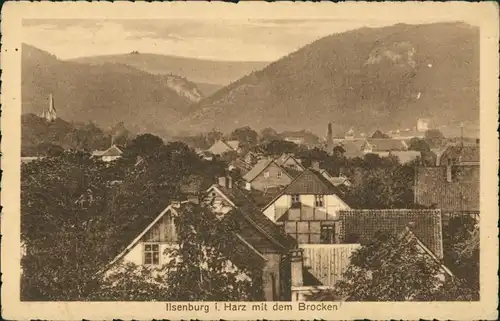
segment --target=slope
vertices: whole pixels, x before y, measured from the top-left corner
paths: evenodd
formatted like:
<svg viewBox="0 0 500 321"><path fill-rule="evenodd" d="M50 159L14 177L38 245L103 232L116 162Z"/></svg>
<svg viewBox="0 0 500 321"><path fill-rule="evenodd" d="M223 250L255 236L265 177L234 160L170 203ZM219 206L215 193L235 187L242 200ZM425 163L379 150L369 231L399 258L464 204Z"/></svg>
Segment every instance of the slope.
<svg viewBox="0 0 500 321"><path fill-rule="evenodd" d="M84 122L93 121L104 129L123 121L133 132L142 132L146 131L164 134L170 123L177 121L180 116L191 103L200 99L201 95L195 85L180 77L161 75L152 75L128 66L117 64L105 64L98 66L92 66L71 62L61 61L48 53L28 45L23 45L22 52L22 112L38 114L48 107L48 97L51 92L54 96L55 104L58 116L68 121L75 121Z"/></svg>
<svg viewBox="0 0 500 321"><path fill-rule="evenodd" d="M178 124L179 128L195 131L217 128L226 131L246 125L259 129L270 126L278 130L307 129L319 134L324 134L328 121L333 123L334 133L354 126L356 131L372 132L377 129L383 130L414 127L418 118L427 117L436 125L455 124L463 120L478 124L479 114L479 29L463 23L437 23L425 25L408 25L402 24L381 28L364 28L324 37L298 50L258 71L231 84L192 107L192 112Z"/></svg>
<svg viewBox="0 0 500 321"><path fill-rule="evenodd" d="M185 77L196 83L204 83L214 85L224 86L256 70L263 68L269 62L246 62L216 61L164 55L134 52L128 54L106 55L91 57L84 57L71 60L73 61L95 65L99 65L105 63L118 63L128 65L152 74L173 74Z"/></svg>

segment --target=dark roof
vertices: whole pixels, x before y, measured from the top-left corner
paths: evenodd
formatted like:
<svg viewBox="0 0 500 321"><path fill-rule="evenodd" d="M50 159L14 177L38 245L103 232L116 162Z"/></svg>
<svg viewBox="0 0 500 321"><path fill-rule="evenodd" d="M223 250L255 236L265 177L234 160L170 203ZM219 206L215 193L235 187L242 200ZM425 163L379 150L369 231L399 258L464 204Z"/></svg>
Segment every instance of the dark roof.
<svg viewBox="0 0 500 321"><path fill-rule="evenodd" d="M434 206L445 211L479 211L480 207L479 201L480 183L480 169L479 165L468 165L458 166L450 166L452 177L451 183L447 181L447 166L433 167L420 167L416 169L415 178L415 186L414 190L416 203L421 205L430 206Z"/></svg>
<svg viewBox="0 0 500 321"><path fill-rule="evenodd" d="M217 187L236 207L235 213L242 216L264 234L268 238L272 241L276 242L285 249L293 248L296 247L296 241L282 230L280 226L277 225L263 214L261 210L252 202L248 194L240 188L235 185L231 188L229 188L217 185Z"/></svg>
<svg viewBox="0 0 500 321"><path fill-rule="evenodd" d="M316 194L321 195L338 194L339 192L337 188L327 179L320 173L312 168L309 168L304 171L289 184L284 190L281 194Z"/></svg>
<svg viewBox="0 0 500 321"><path fill-rule="evenodd" d="M442 165L446 165L448 159L455 159L459 163L480 163L480 144L468 145L450 145L445 148L441 154L439 164Z"/></svg>
<svg viewBox="0 0 500 321"><path fill-rule="evenodd" d="M269 166L273 163L275 163L274 160L270 159L262 159L257 162L243 177L244 180L250 182L256 178L258 176ZM275 164L278 166L280 165Z"/></svg>
<svg viewBox="0 0 500 321"><path fill-rule="evenodd" d="M369 137L368 142L372 148L373 151L397 151L406 150L407 148L406 143L405 145L404 140L398 139L374 139L370 138Z"/></svg>
<svg viewBox="0 0 500 321"><path fill-rule="evenodd" d="M442 233L441 210L419 209L385 209L381 210L377 209L354 209L352 210L343 210L339 211L339 218L341 222L341 232L340 238L342 243L357 243L366 244L372 241L377 232L386 232L398 234L409 228L427 248L429 248L440 260L443 256Z"/></svg>

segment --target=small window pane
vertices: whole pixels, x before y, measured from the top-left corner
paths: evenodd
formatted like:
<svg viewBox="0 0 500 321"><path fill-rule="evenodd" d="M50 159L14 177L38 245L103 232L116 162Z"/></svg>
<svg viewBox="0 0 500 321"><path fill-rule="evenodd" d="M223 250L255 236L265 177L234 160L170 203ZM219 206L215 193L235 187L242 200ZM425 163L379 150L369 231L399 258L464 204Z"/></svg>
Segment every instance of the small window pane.
<svg viewBox="0 0 500 321"><path fill-rule="evenodd" d="M148 252L146 252L145 255L145 264L152 264L152 253Z"/></svg>
<svg viewBox="0 0 500 321"><path fill-rule="evenodd" d="M145 250L147 251L151 251L151 245L150 244L146 244L145 246Z"/></svg>
<svg viewBox="0 0 500 321"><path fill-rule="evenodd" d="M159 245L158 244L154 244L153 246L152 244L152 250L155 251L159 251Z"/></svg>

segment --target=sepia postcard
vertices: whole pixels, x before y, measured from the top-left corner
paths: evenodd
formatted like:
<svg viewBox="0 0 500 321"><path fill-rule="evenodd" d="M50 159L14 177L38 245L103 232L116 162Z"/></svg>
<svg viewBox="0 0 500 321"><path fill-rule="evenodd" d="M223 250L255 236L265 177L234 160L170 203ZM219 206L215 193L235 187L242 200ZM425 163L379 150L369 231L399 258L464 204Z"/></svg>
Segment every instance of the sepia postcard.
<svg viewBox="0 0 500 321"><path fill-rule="evenodd" d="M441 2L244 2L234 3L193 1L164 3L112 2L6 2L1 13L1 149L2 317L11 320L145 320L160 319L293 320L416 319L491 320L498 319L498 104L499 38L498 5L491 3Z"/></svg>

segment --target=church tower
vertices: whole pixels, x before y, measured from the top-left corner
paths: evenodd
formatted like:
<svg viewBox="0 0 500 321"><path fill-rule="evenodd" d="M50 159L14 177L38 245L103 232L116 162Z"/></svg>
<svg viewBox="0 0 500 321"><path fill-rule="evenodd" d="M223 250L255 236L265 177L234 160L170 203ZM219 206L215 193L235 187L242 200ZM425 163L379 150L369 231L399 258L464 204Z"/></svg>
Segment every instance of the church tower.
<svg viewBox="0 0 500 321"><path fill-rule="evenodd" d="M56 112L56 110L54 106L54 101L53 96L51 93L49 96L49 106L48 110L45 111L44 109L40 115L40 117L45 119L46 121L50 122L55 121L57 117Z"/></svg>

